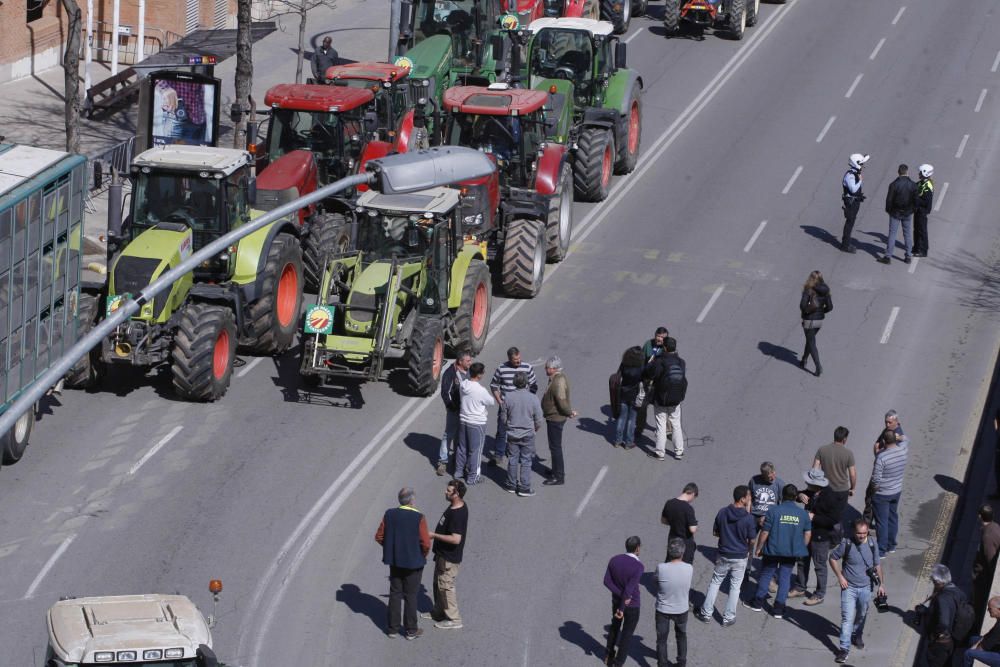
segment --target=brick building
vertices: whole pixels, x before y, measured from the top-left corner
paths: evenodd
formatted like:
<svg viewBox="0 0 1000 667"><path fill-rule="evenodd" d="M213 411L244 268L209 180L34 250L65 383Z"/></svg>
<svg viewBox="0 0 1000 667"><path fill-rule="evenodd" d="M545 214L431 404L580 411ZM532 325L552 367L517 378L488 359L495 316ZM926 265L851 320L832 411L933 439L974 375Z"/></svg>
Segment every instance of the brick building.
<svg viewBox="0 0 1000 667"><path fill-rule="evenodd" d="M0 82L23 78L60 64L66 37L66 18L60 0L3 0L0 4L0 24L5 28L0 44ZM235 28L236 0L146 0L145 14L146 20L143 53L150 55L195 30L205 28ZM119 62L126 65L134 61L138 48L138 0L120 0ZM113 0L94 0L94 25L93 59L99 62L110 62L113 18ZM82 10L85 34L87 0L77 0Z"/></svg>

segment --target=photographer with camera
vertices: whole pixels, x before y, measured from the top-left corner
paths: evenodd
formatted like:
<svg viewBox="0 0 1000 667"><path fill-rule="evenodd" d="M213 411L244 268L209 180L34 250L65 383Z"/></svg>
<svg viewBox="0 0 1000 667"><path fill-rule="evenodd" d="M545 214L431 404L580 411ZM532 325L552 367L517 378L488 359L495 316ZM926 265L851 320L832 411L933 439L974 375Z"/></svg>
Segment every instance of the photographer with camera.
<svg viewBox="0 0 1000 667"><path fill-rule="evenodd" d="M877 599L881 601L886 595L882 580L882 572L876 544L869 535L869 524L864 518L857 518L852 523L852 537L845 537L830 554L829 563L840 584L841 590L841 620L840 649L836 654L835 662L846 663L852 645L859 649L865 648L862 636L869 605L872 599L872 592L877 591Z"/></svg>
<svg viewBox="0 0 1000 667"><path fill-rule="evenodd" d="M956 646L967 639L975 620L975 613L965 595L952 581L952 577L948 567L939 563L932 567L930 577L933 587L933 592L925 602L916 606L916 625L925 632L924 656L927 667L944 667L951 664Z"/></svg>

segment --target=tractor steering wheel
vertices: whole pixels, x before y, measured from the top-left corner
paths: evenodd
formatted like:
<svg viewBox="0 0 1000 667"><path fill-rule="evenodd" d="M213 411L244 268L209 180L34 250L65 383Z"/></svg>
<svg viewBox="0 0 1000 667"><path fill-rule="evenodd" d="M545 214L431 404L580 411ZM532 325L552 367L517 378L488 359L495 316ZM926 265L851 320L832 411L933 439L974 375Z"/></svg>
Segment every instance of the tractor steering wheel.
<svg viewBox="0 0 1000 667"><path fill-rule="evenodd" d="M194 217L189 206L183 206L174 210L164 217L163 221L176 221L181 222L193 229L195 229L196 225Z"/></svg>
<svg viewBox="0 0 1000 667"><path fill-rule="evenodd" d="M570 81L575 81L576 73L574 69L568 66L561 66L556 68L553 76L556 78L565 80Z"/></svg>

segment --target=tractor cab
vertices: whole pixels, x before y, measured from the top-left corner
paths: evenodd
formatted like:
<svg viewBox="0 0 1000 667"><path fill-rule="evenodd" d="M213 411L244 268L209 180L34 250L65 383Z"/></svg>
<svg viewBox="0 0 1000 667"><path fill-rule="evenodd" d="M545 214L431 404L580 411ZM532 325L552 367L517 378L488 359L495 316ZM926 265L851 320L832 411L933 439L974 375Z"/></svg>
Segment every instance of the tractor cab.
<svg viewBox="0 0 1000 667"><path fill-rule="evenodd" d="M482 45L486 42L487 34L495 28L504 9L501 0L413 0L409 25L401 26L401 38L407 38L409 48L414 47L437 36L445 36L450 39L452 54L452 66L460 68L476 69L482 65L483 55Z"/></svg>
<svg viewBox="0 0 1000 667"><path fill-rule="evenodd" d="M377 62L359 62L330 67L324 76L330 85L350 88L371 90L374 96L375 111L377 119L375 131L380 140L392 142L408 111L414 109L416 100L412 84L408 77L409 67Z"/></svg>
<svg viewBox="0 0 1000 667"><path fill-rule="evenodd" d="M620 41L613 34L613 25L608 22L579 18L545 18L533 22L528 29L532 34L527 61L530 84L532 88L544 83L545 79L561 79L572 83L576 106L600 106L609 80L619 66L624 66L624 43L620 60L620 64L616 66L616 50Z"/></svg>

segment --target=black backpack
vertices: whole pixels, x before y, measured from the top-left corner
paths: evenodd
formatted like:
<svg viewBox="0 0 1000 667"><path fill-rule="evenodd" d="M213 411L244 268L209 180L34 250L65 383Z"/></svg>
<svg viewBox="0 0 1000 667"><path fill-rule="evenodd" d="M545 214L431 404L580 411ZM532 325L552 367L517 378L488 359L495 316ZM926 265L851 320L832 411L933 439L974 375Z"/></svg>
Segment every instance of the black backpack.
<svg viewBox="0 0 1000 667"><path fill-rule="evenodd" d="M955 599L956 605L956 610L952 625L951 634L953 640L960 643L966 641L972 633L975 622L975 610L964 594L957 590L957 594L952 594Z"/></svg>

